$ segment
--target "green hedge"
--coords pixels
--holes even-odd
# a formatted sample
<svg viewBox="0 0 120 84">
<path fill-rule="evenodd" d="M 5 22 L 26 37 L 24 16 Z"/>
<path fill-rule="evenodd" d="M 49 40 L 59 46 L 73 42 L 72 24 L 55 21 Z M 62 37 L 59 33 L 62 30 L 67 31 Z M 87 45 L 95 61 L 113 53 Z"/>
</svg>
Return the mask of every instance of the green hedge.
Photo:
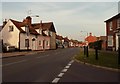
<svg viewBox="0 0 120 84">
<path fill-rule="evenodd" d="M 97 47 L 98 50 L 101 50 L 102 48 L 102 42 L 104 41 L 100 40 L 98 41 L 89 43 L 89 48 L 93 48 Z"/>
</svg>

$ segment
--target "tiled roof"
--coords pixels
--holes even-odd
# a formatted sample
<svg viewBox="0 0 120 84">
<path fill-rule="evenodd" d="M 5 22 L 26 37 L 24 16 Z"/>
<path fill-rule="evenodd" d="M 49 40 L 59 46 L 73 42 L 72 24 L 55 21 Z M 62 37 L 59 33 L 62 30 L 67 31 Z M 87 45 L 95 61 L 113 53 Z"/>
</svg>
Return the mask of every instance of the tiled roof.
<svg viewBox="0 0 120 84">
<path fill-rule="evenodd" d="M 64 38 L 62 36 L 56 35 L 56 39 L 62 40 Z"/>
<path fill-rule="evenodd" d="M 35 29 L 43 28 L 42 29 L 44 30 L 42 31 L 49 30 L 56 33 L 53 23 L 54 22 L 49 22 L 47 23 L 42 23 L 42 26 L 41 23 L 32 24 L 31 26 Z M 40 27 L 40 25 L 41 25 L 41 26 Z"/>
<path fill-rule="evenodd" d="M 10 19 L 13 23 L 13 24 L 21 31 L 19 32 L 26 33 L 21 27 L 27 26 L 26 25 L 26 23 L 17 21 Z M 36 32 L 38 31 L 34 31 L 36 30 L 29 25 L 29 29 L 31 34 L 33 34 L 37 35 L 40 34 Z"/>
<path fill-rule="evenodd" d="M 66 36 L 64 39 L 65 42 L 69 42 L 70 41 Z"/>
<path fill-rule="evenodd" d="M 19 29 L 21 33 L 26 33 L 26 31 L 25 31 L 20 27 L 23 27 L 27 25 L 28 25 L 30 33 L 30 34 L 39 35 L 40 35 L 35 29 L 43 28 L 42 29 L 42 31 L 48 30 L 56 33 L 53 23 L 54 22 L 43 23 L 39 23 L 31 24 L 31 18 L 29 15 L 27 18 L 22 21 L 24 22 L 20 22 L 15 20 L 10 19 L 10 21 L 12 21 L 15 26 Z M 43 36 L 47 36 L 43 31 L 42 34 Z"/>
<path fill-rule="evenodd" d="M 118 14 L 105 21 L 106 22 L 110 21 L 115 18 L 120 18 L 120 13 L 118 13 Z"/>
</svg>

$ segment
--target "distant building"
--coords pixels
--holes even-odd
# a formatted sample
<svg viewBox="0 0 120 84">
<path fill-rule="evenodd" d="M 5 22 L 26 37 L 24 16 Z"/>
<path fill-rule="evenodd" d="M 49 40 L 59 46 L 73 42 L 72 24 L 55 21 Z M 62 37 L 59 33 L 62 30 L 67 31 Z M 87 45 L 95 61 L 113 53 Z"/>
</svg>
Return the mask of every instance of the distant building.
<svg viewBox="0 0 120 84">
<path fill-rule="evenodd" d="M 101 40 L 102 40 L 102 49 L 105 50 L 106 50 L 106 36 L 100 36 L 98 40 L 98 41 Z"/>
<path fill-rule="evenodd" d="M 68 48 L 69 46 L 70 39 L 69 41 L 68 37 L 64 37 L 66 38 L 63 38 L 63 44 L 64 48 Z"/>
<path fill-rule="evenodd" d="M 89 44 L 89 43 L 97 41 L 97 37 L 96 36 L 92 36 L 92 33 L 90 33 L 90 35 L 85 38 L 86 43 Z"/>
<path fill-rule="evenodd" d="M 115 32 L 117 28 L 120 28 L 120 13 L 116 15 L 105 21 L 106 23 L 106 32 L 107 40 L 106 38 L 107 42 L 107 49 L 110 50 L 118 50 L 118 37 L 116 33 Z"/>
<path fill-rule="evenodd" d="M 59 48 L 63 48 L 64 46 L 63 47 L 63 42 L 64 40 L 62 36 L 58 35 L 56 35 L 56 47 Z"/>
</svg>

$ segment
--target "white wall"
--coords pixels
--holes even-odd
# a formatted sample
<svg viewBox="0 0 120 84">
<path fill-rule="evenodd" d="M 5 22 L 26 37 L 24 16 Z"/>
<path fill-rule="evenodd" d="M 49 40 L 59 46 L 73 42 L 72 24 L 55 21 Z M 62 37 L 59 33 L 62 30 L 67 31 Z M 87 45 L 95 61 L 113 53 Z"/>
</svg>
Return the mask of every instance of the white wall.
<svg viewBox="0 0 120 84">
<path fill-rule="evenodd" d="M 15 46 L 17 49 L 19 45 L 18 46 L 19 38 L 19 31 L 15 25 L 9 20 L 2 30 L 1 29 L 2 35 L 3 43 L 7 43 L 11 45 L 11 46 Z M 9 26 L 10 26 L 13 25 L 14 30 L 11 32 L 9 32 Z"/>
<path fill-rule="evenodd" d="M 29 49 L 33 50 L 37 50 L 37 39 L 35 36 L 36 35 L 29 34 L 29 36 L 26 35 L 26 33 L 21 33 L 20 36 L 20 49 L 22 50 L 26 50 L 28 48 L 26 47 L 25 46 L 25 39 L 29 39 Z M 36 40 L 33 42 L 32 39 L 35 38 Z"/>
<path fill-rule="evenodd" d="M 50 49 L 50 37 L 45 36 L 41 36 L 39 35 L 37 39 L 37 50 L 43 50 L 43 49 L 43 45 L 45 50 L 46 49 Z M 41 41 L 41 45 L 39 45 L 39 41 Z M 46 44 L 48 40 L 48 45 L 46 45 Z M 43 40 L 44 41 L 44 45 L 43 44 Z"/>
</svg>

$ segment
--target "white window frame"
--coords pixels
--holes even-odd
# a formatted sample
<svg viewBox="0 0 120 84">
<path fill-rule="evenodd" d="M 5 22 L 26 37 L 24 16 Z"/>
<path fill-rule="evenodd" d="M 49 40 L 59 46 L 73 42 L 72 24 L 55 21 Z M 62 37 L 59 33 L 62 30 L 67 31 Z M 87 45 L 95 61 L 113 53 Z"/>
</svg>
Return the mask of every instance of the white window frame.
<svg viewBox="0 0 120 84">
<path fill-rule="evenodd" d="M 117 21 L 117 28 L 120 28 L 120 18 L 118 18 Z"/>
<path fill-rule="evenodd" d="M 46 45 L 49 46 L 49 41 L 46 41 Z"/>
<path fill-rule="evenodd" d="M 41 46 L 42 45 L 42 41 L 40 39 L 39 41 L 39 45 Z"/>
<path fill-rule="evenodd" d="M 108 46 L 113 46 L 113 36 L 108 36 Z"/>
<path fill-rule="evenodd" d="M 29 47 L 29 39 L 25 39 L 25 47 Z"/>
<path fill-rule="evenodd" d="M 9 32 L 13 32 L 14 30 L 14 29 L 13 25 L 10 25 L 9 28 Z"/>
<path fill-rule="evenodd" d="M 113 21 L 109 22 L 109 28 L 111 32 L 113 29 L 113 22 L 111 22 Z"/>
</svg>

